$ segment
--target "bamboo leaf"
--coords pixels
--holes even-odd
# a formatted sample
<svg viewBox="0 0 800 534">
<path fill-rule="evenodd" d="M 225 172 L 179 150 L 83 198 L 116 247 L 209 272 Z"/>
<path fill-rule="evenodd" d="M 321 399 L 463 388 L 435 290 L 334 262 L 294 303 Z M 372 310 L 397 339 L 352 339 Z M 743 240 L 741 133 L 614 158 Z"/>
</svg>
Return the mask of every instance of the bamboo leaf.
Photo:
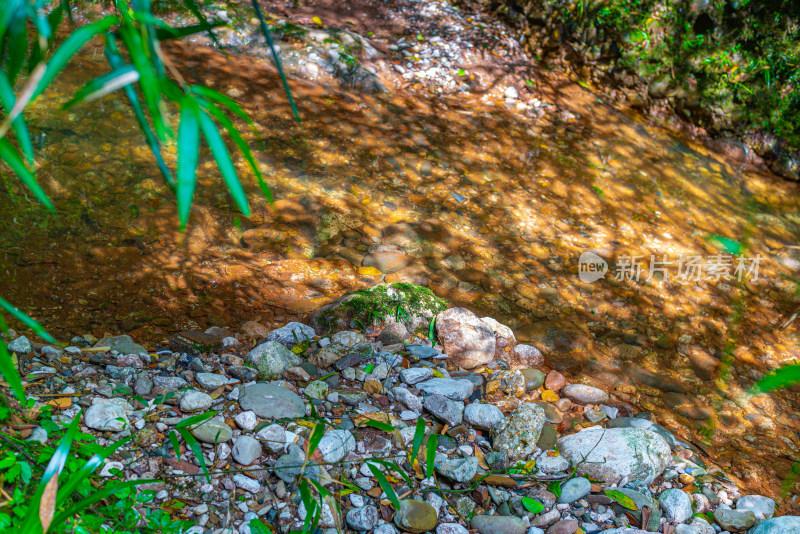
<svg viewBox="0 0 800 534">
<path fill-rule="evenodd" d="M 325 428 L 325 424 L 321 422 L 315 423 L 315 425 L 310 438 L 308 448 L 306 455 L 307 459 L 313 455 L 317 448 L 319 443 L 322 438 L 324 434 Z"/>
<path fill-rule="evenodd" d="M 370 461 L 367 465 L 383 491 L 384 491 L 396 510 L 400 510 L 400 505 L 398 497 L 396 493 L 382 472 L 373 464 Z"/>
<path fill-rule="evenodd" d="M 235 168 L 231 160 L 227 149 L 220 135 L 216 125 L 211 118 L 206 112 L 201 110 L 199 114 L 200 126 L 211 152 L 215 159 L 232 198 L 244 215 L 249 217 L 251 213 L 244 190 L 236 174 Z"/>
<path fill-rule="evenodd" d="M 179 462 L 181 458 L 180 448 L 180 444 L 178 439 L 178 435 L 175 430 L 171 430 L 168 434 L 168 437 Z"/>
<path fill-rule="evenodd" d="M 196 171 L 198 163 L 200 137 L 197 106 L 189 96 L 183 100 L 178 135 L 177 180 L 176 194 L 180 228 L 184 229 L 188 220 L 196 184 Z"/>
<path fill-rule="evenodd" d="M 219 92 L 204 86 L 195 85 L 190 87 L 189 91 L 199 96 L 205 97 L 209 100 L 216 102 L 225 106 L 231 111 L 247 122 L 249 126 L 254 126 L 254 122 L 251 118 L 235 101 Z"/>
<path fill-rule="evenodd" d="M 92 455 L 92 456 L 77 473 L 71 474 L 69 478 L 62 484 L 58 492 L 57 501 L 57 507 L 62 506 L 80 484 L 94 472 L 103 462 L 107 458 L 132 439 L 132 437 L 128 437 L 114 443 L 104 448 L 98 453 Z"/>
<path fill-rule="evenodd" d="M 203 24 L 210 27 L 207 31 L 210 39 L 214 42 L 215 45 L 219 45 L 219 44 L 215 36 L 211 30 L 215 26 L 209 23 L 207 19 L 204 15 L 199 8 L 197 4 L 194 0 L 182 0 L 184 4 L 195 17 Z"/>
<path fill-rule="evenodd" d="M 31 172 L 26 166 L 20 155 L 7 139 L 0 139 L 0 160 L 3 160 L 16 173 L 19 178 L 31 191 L 37 199 L 50 210 L 54 210 L 54 207 L 49 199 Z"/>
<path fill-rule="evenodd" d="M 57 345 L 57 341 L 37 322 L 16 308 L 4 299 L 0 297 L 0 307 L 6 311 L 18 320 L 33 330 L 36 335 L 49 342 Z"/>
<path fill-rule="evenodd" d="M 110 496 L 124 489 L 138 485 L 162 482 L 156 479 L 142 479 L 138 480 L 133 480 L 107 486 L 105 488 L 77 501 L 74 505 L 61 512 L 54 518 L 53 523 L 58 525 L 70 518 L 79 514 L 97 502 Z"/>
<path fill-rule="evenodd" d="M 201 449 L 197 440 L 188 430 L 181 428 L 178 431 L 192 451 L 199 463 L 206 477 L 207 482 L 211 481 L 210 473 L 207 467 L 206 462 Z"/>
<path fill-rule="evenodd" d="M 186 418 L 175 425 L 175 429 L 180 429 L 188 427 L 205 421 L 217 415 L 218 411 L 216 410 L 212 410 L 207 412 Z M 168 398 L 163 399 L 168 401 Z"/>
<path fill-rule="evenodd" d="M 782 366 L 776 370 L 764 376 L 753 385 L 750 390 L 751 393 L 769 392 L 777 389 L 788 388 L 800 382 L 800 364 L 794 363 Z"/>
<path fill-rule="evenodd" d="M 122 88 L 139 80 L 139 74 L 133 66 L 129 65 L 125 65 L 90 81 L 77 91 L 71 99 L 62 106 L 62 109 L 66 110 L 81 102 L 89 102 L 100 98 L 118 89 Z"/>
<path fill-rule="evenodd" d="M 32 143 L 30 137 L 24 118 L 21 113 L 12 121 L 12 128 L 13 128 L 18 142 L 23 153 L 30 164 L 34 163 L 34 155 Z M 9 110 L 13 109 L 16 103 L 16 97 L 9 81 L 4 71 L 0 70 L 0 102 L 5 110 Z"/>
<path fill-rule="evenodd" d="M 392 432 L 396 429 L 391 423 L 378 421 L 373 419 L 367 419 L 360 423 L 357 427 L 362 427 L 367 426 L 371 427 L 387 432 Z"/>
<path fill-rule="evenodd" d="M 170 26 L 158 28 L 155 33 L 157 40 L 162 41 L 173 39 L 183 38 L 192 35 L 203 32 L 210 32 L 211 29 L 226 25 L 226 23 L 219 21 L 211 23 L 203 23 L 181 27 L 170 27 Z"/>
<path fill-rule="evenodd" d="M 434 471 L 435 461 L 439 435 L 437 434 L 433 434 L 428 437 L 426 445 L 426 476 L 429 477 L 434 476 Z"/>
<path fill-rule="evenodd" d="M 396 472 L 410 485 L 412 484 L 410 477 L 403 471 L 397 463 L 393 461 L 389 461 L 376 458 L 374 458 L 369 461 L 374 462 L 383 465 L 388 468 Z"/>
<path fill-rule="evenodd" d="M 0 342 L 0 374 L 9 385 L 14 393 L 15 397 L 20 403 L 24 403 L 26 397 L 18 370 L 4 342 Z"/>
<path fill-rule="evenodd" d="M 424 418 L 420 417 L 417 421 L 416 425 L 415 432 L 412 443 L 412 447 L 410 456 L 410 460 L 412 467 L 417 460 L 417 455 L 421 446 L 423 441 L 426 428 L 426 423 Z"/>
</svg>

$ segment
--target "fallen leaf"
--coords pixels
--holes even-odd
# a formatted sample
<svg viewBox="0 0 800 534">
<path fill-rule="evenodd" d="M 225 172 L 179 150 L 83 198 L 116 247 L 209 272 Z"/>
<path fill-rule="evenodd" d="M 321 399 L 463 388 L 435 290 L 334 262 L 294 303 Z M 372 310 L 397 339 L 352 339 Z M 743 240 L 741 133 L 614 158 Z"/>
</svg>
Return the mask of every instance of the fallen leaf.
<svg viewBox="0 0 800 534">
<path fill-rule="evenodd" d="M 320 18 L 321 17 L 315 16 L 313 17 L 312 18 L 312 22 L 320 26 L 322 25 L 322 22 Z"/>
<path fill-rule="evenodd" d="M 53 519 L 55 510 L 58 487 L 58 474 L 54 473 L 46 485 L 43 492 L 40 500 L 39 515 L 43 532 L 46 533 Z"/>
</svg>

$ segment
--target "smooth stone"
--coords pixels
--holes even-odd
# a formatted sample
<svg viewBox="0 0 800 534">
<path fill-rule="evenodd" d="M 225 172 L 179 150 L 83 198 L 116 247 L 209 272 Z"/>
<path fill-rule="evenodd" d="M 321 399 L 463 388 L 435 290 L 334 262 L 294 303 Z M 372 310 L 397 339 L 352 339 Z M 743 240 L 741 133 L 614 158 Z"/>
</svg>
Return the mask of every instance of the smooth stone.
<svg viewBox="0 0 800 534">
<path fill-rule="evenodd" d="M 240 464 L 247 466 L 251 464 L 262 455 L 262 449 L 261 444 L 257 440 L 250 436 L 240 436 L 235 442 L 231 453 L 234 460 Z"/>
<path fill-rule="evenodd" d="M 190 427 L 190 430 L 193 436 L 204 443 L 223 443 L 229 441 L 232 437 L 232 430 L 225 422 L 215 418 L 213 418 Z"/>
<path fill-rule="evenodd" d="M 237 487 L 254 494 L 258 493 L 261 489 L 261 485 L 258 481 L 251 478 L 243 474 L 240 473 L 233 476 L 232 479 L 233 482 Z"/>
<path fill-rule="evenodd" d="M 246 385 L 238 398 L 240 406 L 243 410 L 251 410 L 259 417 L 270 420 L 298 418 L 306 415 L 304 402 L 297 394 L 283 387 L 264 383 Z"/>
<path fill-rule="evenodd" d="M 99 404 L 94 404 L 88 408 L 84 414 L 84 424 L 88 427 L 97 430 L 104 431 L 119 432 L 128 427 L 128 419 L 124 408 L 120 404 L 104 403 Z"/>
<path fill-rule="evenodd" d="M 462 422 L 464 408 L 463 403 L 453 401 L 442 395 L 434 394 L 426 397 L 423 402 L 424 408 L 437 417 L 452 427 L 456 426 Z"/>
<path fill-rule="evenodd" d="M 436 534 L 468 534 L 469 531 L 463 526 L 457 523 L 440 523 L 436 528 Z"/>
<path fill-rule="evenodd" d="M 755 514 L 757 522 L 772 518 L 774 514 L 776 504 L 774 500 L 765 496 L 755 495 L 744 495 L 739 498 L 736 503 L 736 510 L 750 510 Z"/>
<path fill-rule="evenodd" d="M 322 509 L 320 514 L 320 518 L 318 526 L 322 528 L 333 528 L 337 527 L 336 517 L 333 512 L 327 500 L 322 500 Z M 297 513 L 301 520 L 305 520 L 308 512 L 305 507 L 305 503 L 301 501 L 298 507 Z M 319 501 L 317 503 L 319 506 Z"/>
<path fill-rule="evenodd" d="M 753 526 L 756 522 L 755 514 L 749 510 L 736 510 L 721 508 L 714 511 L 713 516 L 716 522 L 725 530 L 736 532 L 744 531 Z"/>
<path fill-rule="evenodd" d="M 281 378 L 286 371 L 290 368 L 299 365 L 301 362 L 300 358 L 289 350 L 284 345 L 274 341 L 269 341 L 256 346 L 245 355 L 245 361 L 253 365 L 257 369 L 260 380 L 275 380 Z"/>
<path fill-rule="evenodd" d="M 188 384 L 186 380 L 180 377 L 174 376 L 154 376 L 152 379 L 152 383 L 154 387 L 162 388 L 168 391 L 177 390 L 182 388 Z"/>
<path fill-rule="evenodd" d="M 490 404 L 473 403 L 466 405 L 463 414 L 463 420 L 467 423 L 475 427 L 491 431 L 505 420 L 505 417 L 500 409 L 495 406 Z"/>
<path fill-rule="evenodd" d="M 514 347 L 513 352 L 520 365 L 537 366 L 544 364 L 544 357 L 537 347 L 525 344 L 519 344 Z"/>
<path fill-rule="evenodd" d="M 207 393 L 195 390 L 185 391 L 181 398 L 179 408 L 184 412 L 192 412 L 206 410 L 210 408 L 214 400 Z"/>
<path fill-rule="evenodd" d="M 561 390 L 561 395 L 566 397 L 578 404 L 599 404 L 607 401 L 609 397 L 606 392 L 598 388 L 582 384 L 572 384 L 565 387 Z"/>
<path fill-rule="evenodd" d="M 658 498 L 658 503 L 661 509 L 664 513 L 664 517 L 670 522 L 675 523 L 683 523 L 689 520 L 693 513 L 692 509 L 691 500 L 687 493 L 679 489 L 673 488 L 665 491 L 660 494 Z"/>
<path fill-rule="evenodd" d="M 377 508 L 372 505 L 368 505 L 350 509 L 346 515 L 346 522 L 349 527 L 356 531 L 367 531 L 371 530 L 376 526 L 379 519 L 379 513 Z"/>
<path fill-rule="evenodd" d="M 425 367 L 413 367 L 415 368 L 403 369 L 400 372 L 400 379 L 404 384 L 413 385 L 427 380 L 433 376 L 433 369 Z"/>
<path fill-rule="evenodd" d="M 779 517 L 768 519 L 760 523 L 749 531 L 748 534 L 800 534 L 800 516 L 782 516 Z"/>
<path fill-rule="evenodd" d="M 641 428 L 652 431 L 660 435 L 671 447 L 675 447 L 677 444 L 675 437 L 667 430 L 661 426 L 647 419 L 636 417 L 618 417 L 611 420 L 606 424 L 606 428 L 622 428 L 626 427 Z"/>
<path fill-rule="evenodd" d="M 581 477 L 577 477 L 564 482 L 561 487 L 561 494 L 558 498 L 558 503 L 572 503 L 588 495 L 591 491 L 591 483 L 588 479 Z"/>
<path fill-rule="evenodd" d="M 495 450 L 505 452 L 512 462 L 524 461 L 536 450 L 538 441 L 544 424 L 546 420 L 544 410 L 539 406 L 532 403 L 524 403 L 515 409 L 496 429 L 493 443 Z"/>
<path fill-rule="evenodd" d="M 463 379 L 433 378 L 417 383 L 415 387 L 427 393 L 443 395 L 453 400 L 459 401 L 463 401 L 471 396 L 473 389 L 473 385 L 471 381 Z"/>
<path fill-rule="evenodd" d="M 234 419 L 238 427 L 243 430 L 249 431 L 253 431 L 257 424 L 257 418 L 254 412 L 248 410 L 240 413 L 235 416 Z"/>
<path fill-rule="evenodd" d="M 344 459 L 347 455 L 355 450 L 356 446 L 355 439 L 349 431 L 340 429 L 327 430 L 319 442 L 317 449 L 321 454 L 325 462 L 336 463 Z"/>
<path fill-rule="evenodd" d="M 305 460 L 296 452 L 291 452 L 278 458 L 272 468 L 276 476 L 288 484 L 294 482 L 297 476 L 303 472 L 302 466 Z M 319 469 L 317 465 L 310 463 L 306 466 L 305 475 L 313 479 L 318 479 Z"/>
<path fill-rule="evenodd" d="M 452 365 L 466 369 L 470 369 L 489 363 L 494 359 L 496 339 L 493 331 L 472 312 L 464 308 L 456 307 L 440 312 L 436 319 L 436 330 L 448 360 Z"/>
<path fill-rule="evenodd" d="M 478 530 L 479 534 L 526 534 L 527 530 L 526 524 L 522 519 L 513 516 L 485 515 L 474 516 L 470 523 L 472 528 Z"/>
<path fill-rule="evenodd" d="M 378 251 L 367 254 L 363 259 L 361 263 L 361 267 L 372 267 L 379 270 L 382 274 L 390 274 L 400 271 L 408 265 L 412 258 L 401 251 L 395 250 L 386 250 L 384 251 Z"/>
<path fill-rule="evenodd" d="M 440 353 L 436 349 L 423 345 L 408 345 L 404 348 L 408 353 L 421 359 L 429 359 L 438 355 Z"/>
<path fill-rule="evenodd" d="M 404 324 L 399 322 L 397 323 L 390 323 L 383 328 L 378 336 L 378 340 L 384 345 L 391 345 L 401 343 L 409 336 L 408 331 Z"/>
<path fill-rule="evenodd" d="M 478 471 L 479 463 L 477 457 L 472 456 L 464 458 L 459 458 L 451 459 L 435 464 L 436 471 L 442 475 L 457 482 L 465 483 L 471 481 Z"/>
<path fill-rule="evenodd" d="M 394 517 L 394 522 L 401 530 L 415 534 L 420 534 L 434 529 L 437 522 L 437 517 L 436 510 L 428 503 L 423 501 L 412 499 L 404 499 L 400 501 L 400 508 L 396 513 Z"/>
<path fill-rule="evenodd" d="M 526 392 L 534 391 L 540 387 L 544 383 L 545 377 L 544 373 L 537 369 L 528 368 L 520 370 L 525 380 L 525 384 Z"/>
<path fill-rule="evenodd" d="M 670 463 L 672 459 L 671 449 L 661 436 L 651 431 L 637 428 L 615 428 L 605 429 L 598 427 L 591 427 L 575 434 L 563 437 L 557 441 L 560 453 L 578 467 L 578 474 L 609 482 L 616 482 L 624 478 L 630 480 L 639 479 L 649 485 Z"/>
<path fill-rule="evenodd" d="M 212 391 L 227 384 L 228 379 L 225 375 L 210 373 L 196 373 L 196 380 L 200 386 L 208 391 Z"/>
<path fill-rule="evenodd" d="M 550 527 L 546 532 L 546 534 L 573 534 L 578 531 L 579 527 L 578 522 L 573 519 L 566 519 L 557 522 Z"/>
<path fill-rule="evenodd" d="M 267 341 L 272 341 L 286 345 L 292 346 L 307 341 L 311 341 L 316 335 L 315 330 L 310 326 L 297 322 L 290 322 L 282 327 L 271 331 L 266 337 Z"/>
</svg>

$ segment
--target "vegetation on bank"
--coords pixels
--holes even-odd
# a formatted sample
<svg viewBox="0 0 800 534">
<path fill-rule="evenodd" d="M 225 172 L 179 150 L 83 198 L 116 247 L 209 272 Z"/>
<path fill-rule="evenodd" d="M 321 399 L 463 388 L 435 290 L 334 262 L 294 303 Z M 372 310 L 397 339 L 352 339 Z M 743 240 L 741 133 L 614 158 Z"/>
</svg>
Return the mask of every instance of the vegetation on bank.
<svg viewBox="0 0 800 534">
<path fill-rule="evenodd" d="M 634 104 L 642 105 L 665 100 L 678 114 L 715 134 L 740 138 L 768 159 L 787 158 L 795 160 L 786 162 L 797 178 L 800 162 L 789 152 L 800 148 L 800 3 L 790 0 L 694 0 L 688 1 L 660 0 L 479 0 L 482 4 L 503 14 L 524 27 L 527 48 L 538 57 L 546 59 L 562 53 L 583 77 L 632 88 Z"/>
</svg>

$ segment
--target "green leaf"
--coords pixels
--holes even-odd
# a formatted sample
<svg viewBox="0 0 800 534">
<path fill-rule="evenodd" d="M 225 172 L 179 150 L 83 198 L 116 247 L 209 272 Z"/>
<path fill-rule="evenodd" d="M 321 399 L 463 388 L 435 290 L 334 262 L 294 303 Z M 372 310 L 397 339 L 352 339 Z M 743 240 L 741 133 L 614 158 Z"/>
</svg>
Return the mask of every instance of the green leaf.
<svg viewBox="0 0 800 534">
<path fill-rule="evenodd" d="M 18 76 L 21 71 L 28 48 L 27 27 L 27 21 L 25 17 L 20 17 L 18 12 L 17 17 L 12 22 L 10 26 L 6 43 L 6 52 L 8 55 L 4 66 L 4 70 L 12 86 L 16 81 Z"/>
<path fill-rule="evenodd" d="M 417 421 L 414 435 L 412 443 L 412 447 L 410 457 L 410 461 L 413 468 L 413 466 L 415 461 L 417 461 L 417 455 L 423 441 L 426 428 L 426 422 L 424 418 L 420 417 Z"/>
<path fill-rule="evenodd" d="M 33 330 L 36 335 L 49 342 L 57 345 L 57 341 L 36 321 L 20 311 L 4 299 L 0 297 L 0 307 L 9 313 L 15 318 Z"/>
<path fill-rule="evenodd" d="M 190 92 L 208 99 L 223 105 L 235 114 L 247 122 L 247 125 L 254 126 L 254 123 L 252 119 L 235 101 L 219 92 L 204 86 L 195 85 L 189 88 Z"/>
<path fill-rule="evenodd" d="M 364 367 L 364 372 L 368 374 L 371 373 L 374 369 L 375 365 L 371 363 Z"/>
<path fill-rule="evenodd" d="M 730 238 L 714 234 L 710 234 L 705 239 L 716 247 L 724 250 L 733 255 L 737 255 L 741 253 L 744 248 L 740 242 Z"/>
<path fill-rule="evenodd" d="M 772 391 L 778 389 L 788 388 L 796 384 L 800 383 L 800 363 L 793 363 L 785 365 L 774 371 L 766 375 L 759 380 L 751 387 L 750 392 L 754 394 Z"/>
<path fill-rule="evenodd" d="M 37 199 L 50 210 L 54 210 L 53 205 L 31 172 L 26 166 L 20 155 L 7 139 L 0 139 L 0 160 L 3 160 L 16 173 L 19 178 L 31 191 Z"/>
<path fill-rule="evenodd" d="M 302 532 L 314 532 L 314 529 L 310 528 L 314 518 L 313 516 L 318 514 L 318 507 L 321 511 L 321 507 L 312 497 L 309 489 L 307 480 L 305 478 L 299 483 L 298 487 L 301 498 L 306 510 L 306 516 L 305 518 Z"/>
<path fill-rule="evenodd" d="M 7 349 L 5 342 L 0 341 L 0 374 L 9 385 L 14 393 L 16 399 L 21 403 L 25 402 L 26 397 L 18 370 L 14 364 L 12 358 Z"/>
<path fill-rule="evenodd" d="M 437 343 L 437 342 L 435 338 L 436 318 L 435 316 L 431 321 L 429 326 L 428 337 L 428 338 L 431 342 L 434 348 Z"/>
<path fill-rule="evenodd" d="M 426 476 L 428 477 L 435 476 L 435 471 L 434 471 L 436 455 L 436 452 L 438 445 L 439 434 L 433 434 L 428 437 L 426 445 Z"/>
<path fill-rule="evenodd" d="M 635 503 L 631 498 L 624 494 L 616 490 L 603 490 L 606 496 L 614 500 L 624 508 L 631 510 L 639 510 Z"/>
<path fill-rule="evenodd" d="M 202 32 L 209 32 L 215 28 L 226 25 L 227 24 L 219 20 L 212 23 L 203 23 L 181 27 L 161 27 L 156 29 L 155 33 L 157 41 L 163 41 L 182 38 Z"/>
<path fill-rule="evenodd" d="M 252 533 L 257 534 L 271 534 L 275 531 L 272 527 L 264 523 L 259 519 L 254 519 L 250 520 L 249 526 Z"/>
<path fill-rule="evenodd" d="M 177 432 L 174 430 L 169 430 L 168 437 L 179 462 L 181 458 L 180 449 L 180 445 Z"/>
<path fill-rule="evenodd" d="M 314 427 L 311 435 L 309 439 L 308 448 L 306 455 L 306 458 L 309 458 L 316 450 L 318 445 L 324 434 L 325 430 L 325 424 L 321 422 L 317 422 Z"/>
<path fill-rule="evenodd" d="M 192 451 L 199 463 L 206 477 L 207 482 L 211 482 L 211 478 L 202 451 L 196 438 L 185 428 L 180 428 L 178 431 Z"/>
<path fill-rule="evenodd" d="M 207 412 L 186 418 L 175 425 L 175 429 L 180 429 L 188 427 L 205 421 L 217 415 L 218 411 L 216 410 L 212 410 Z M 167 400 L 171 397 L 167 397 L 163 400 Z"/>
<path fill-rule="evenodd" d="M 81 102 L 89 102 L 100 98 L 118 89 L 122 88 L 139 80 L 139 74 L 132 65 L 126 65 L 91 80 L 75 93 L 73 97 L 61 107 L 66 110 Z"/>
<path fill-rule="evenodd" d="M 375 465 L 370 462 L 366 464 L 383 491 L 384 491 L 396 510 L 400 510 L 400 504 L 396 493 L 382 472 Z"/>
<path fill-rule="evenodd" d="M 207 19 L 204 15 L 199 8 L 197 4 L 194 0 L 181 0 L 184 4 L 195 17 L 203 24 L 210 27 L 207 31 L 209 38 L 213 41 L 215 45 L 219 45 L 219 44 L 215 36 L 211 30 L 215 25 L 210 24 Z"/>
<path fill-rule="evenodd" d="M 540 514 L 544 509 L 544 505 L 537 500 L 529 497 L 522 497 L 521 500 L 522 505 L 529 511 L 534 514 Z"/>
<path fill-rule="evenodd" d="M 139 485 L 155 483 L 161 481 L 154 479 L 139 479 L 106 486 L 102 489 L 92 494 L 77 501 L 74 505 L 58 514 L 54 518 L 52 524 L 58 525 L 70 518 L 79 514 L 97 502 L 121 491 L 127 488 Z"/>
<path fill-rule="evenodd" d="M 466 71 L 463 69 L 459 69 L 457 73 L 458 76 L 462 77 L 466 75 Z"/>
<path fill-rule="evenodd" d="M 98 21 L 75 29 L 70 34 L 53 54 L 47 64 L 44 74 L 37 84 L 32 96 L 31 101 L 39 95 L 50 85 L 55 77 L 64 67 L 67 63 L 85 44 L 89 40 L 95 36 L 108 30 L 110 27 L 118 22 L 118 18 L 114 16 L 106 16 Z"/>
<path fill-rule="evenodd" d="M 386 432 L 392 432 L 396 429 L 391 423 L 378 421 L 369 419 L 360 423 L 358 426 L 359 427 L 369 426 Z"/>
<path fill-rule="evenodd" d="M 101 466 L 104 460 L 110 456 L 125 444 L 133 439 L 131 436 L 118 441 L 102 449 L 97 453 L 93 454 L 91 458 L 87 461 L 79 471 L 70 475 L 68 479 L 61 484 L 57 495 L 57 507 L 61 506 L 70 498 L 77 487 L 94 472 L 97 468 Z"/>
<path fill-rule="evenodd" d="M 178 136 L 177 176 L 176 195 L 180 227 L 182 231 L 185 227 L 189 216 L 196 184 L 196 171 L 198 163 L 200 137 L 197 106 L 190 97 L 186 97 L 182 104 Z"/>
<path fill-rule="evenodd" d="M 216 125 L 211 118 L 206 112 L 201 110 L 199 113 L 200 127 L 204 135 L 208 145 L 217 163 L 224 180 L 233 199 L 239 208 L 242 214 L 249 217 L 251 213 L 244 190 L 236 174 L 235 168 L 231 160 L 227 149 L 220 135 Z"/>
<path fill-rule="evenodd" d="M 12 122 L 12 128 L 13 128 L 18 142 L 23 153 L 30 164 L 34 163 L 34 155 L 33 148 L 29 133 L 22 112 Z M 12 110 L 16 102 L 16 97 L 9 81 L 4 72 L 0 69 L 0 102 L 5 110 Z"/>
<path fill-rule="evenodd" d="M 547 489 L 552 493 L 558 498 L 561 496 L 561 482 L 559 481 L 553 481 L 548 485 Z"/>
</svg>

